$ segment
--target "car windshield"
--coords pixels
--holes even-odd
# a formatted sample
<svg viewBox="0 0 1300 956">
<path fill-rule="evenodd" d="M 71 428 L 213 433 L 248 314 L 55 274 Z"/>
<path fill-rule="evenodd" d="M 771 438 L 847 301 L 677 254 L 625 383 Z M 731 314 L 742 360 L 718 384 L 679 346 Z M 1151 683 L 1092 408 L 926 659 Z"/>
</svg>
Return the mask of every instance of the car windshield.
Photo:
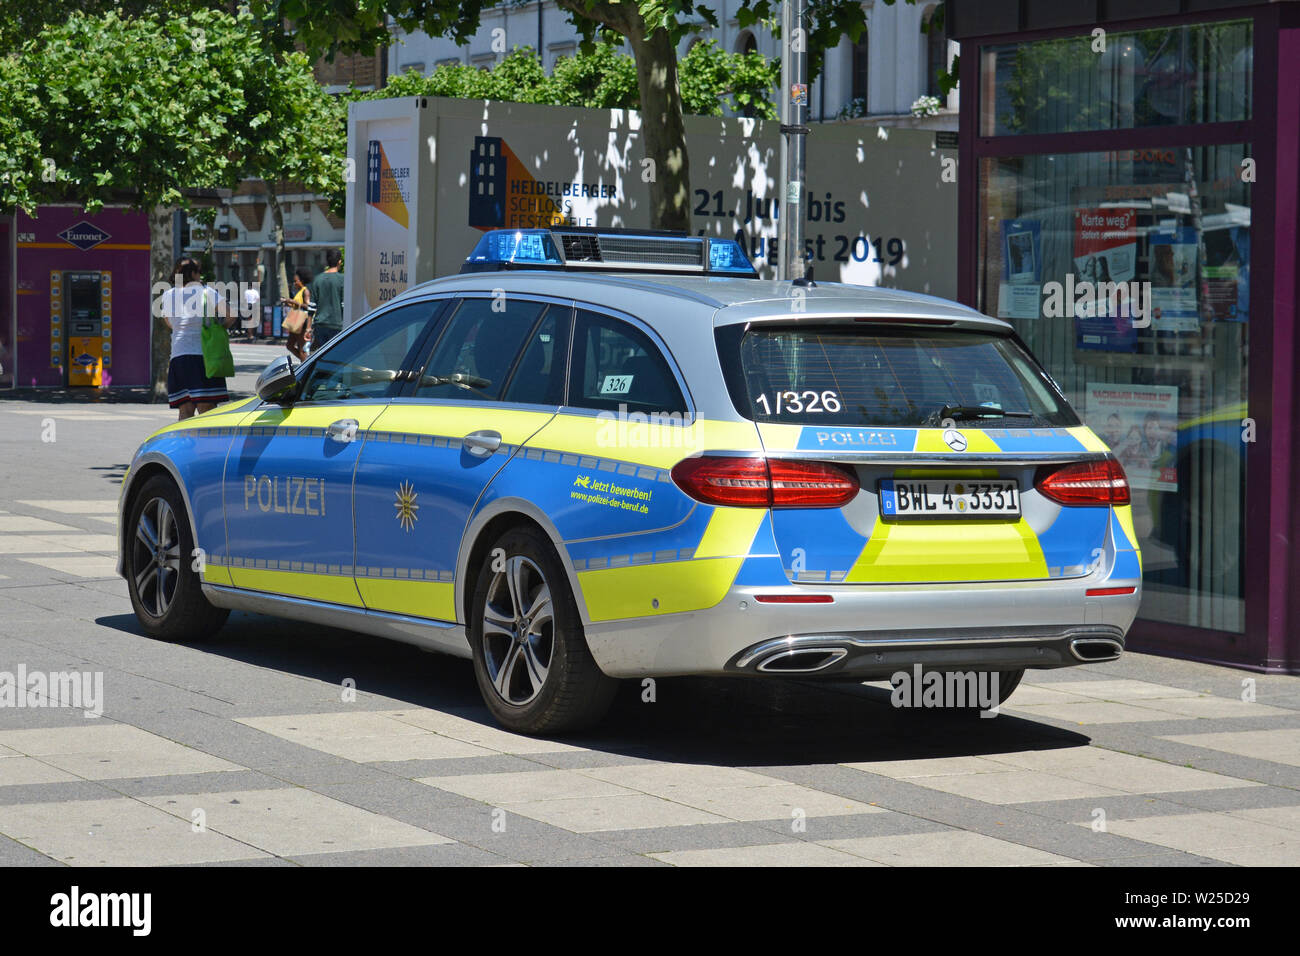
<svg viewBox="0 0 1300 956">
<path fill-rule="evenodd" d="M 991 333 L 872 324 L 801 326 L 750 327 L 739 340 L 720 329 L 718 345 L 737 408 L 747 417 L 762 422 L 910 427 L 937 427 L 946 419 L 960 422 L 963 428 L 1073 427 L 1080 422 L 1038 366 L 1012 338 Z"/>
</svg>

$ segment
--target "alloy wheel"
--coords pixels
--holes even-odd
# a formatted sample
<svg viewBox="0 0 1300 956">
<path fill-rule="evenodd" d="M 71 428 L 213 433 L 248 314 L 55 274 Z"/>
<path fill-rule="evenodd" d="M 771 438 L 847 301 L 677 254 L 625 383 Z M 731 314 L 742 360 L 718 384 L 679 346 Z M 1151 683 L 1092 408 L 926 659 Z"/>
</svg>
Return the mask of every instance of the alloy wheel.
<svg viewBox="0 0 1300 956">
<path fill-rule="evenodd" d="M 135 589 L 140 603 L 148 613 L 160 618 L 166 614 L 175 597 L 180 575 L 180 541 L 176 516 L 170 504 L 160 496 L 148 501 L 140 513 L 134 537 L 132 570 Z"/>
<path fill-rule="evenodd" d="M 526 556 L 514 555 L 506 558 L 503 570 L 495 572 L 488 589 L 483 622 L 483 644 L 484 660 L 492 686 L 500 699 L 514 706 L 521 706 L 533 701 L 544 688 L 554 651 L 554 616 L 551 590 L 540 567 Z"/>
</svg>

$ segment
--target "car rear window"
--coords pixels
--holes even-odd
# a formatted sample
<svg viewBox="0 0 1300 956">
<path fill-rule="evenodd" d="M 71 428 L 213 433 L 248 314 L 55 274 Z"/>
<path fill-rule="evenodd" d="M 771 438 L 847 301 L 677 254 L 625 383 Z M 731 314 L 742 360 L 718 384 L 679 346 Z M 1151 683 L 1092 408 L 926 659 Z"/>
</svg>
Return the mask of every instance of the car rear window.
<svg viewBox="0 0 1300 956">
<path fill-rule="evenodd" d="M 734 403 L 742 415 L 759 422 L 917 427 L 937 427 L 947 417 L 960 422 L 962 428 L 1073 427 L 1080 422 L 1041 369 L 1013 338 L 989 333 L 875 324 L 801 326 L 724 327 L 718 331 L 718 347 Z"/>
</svg>

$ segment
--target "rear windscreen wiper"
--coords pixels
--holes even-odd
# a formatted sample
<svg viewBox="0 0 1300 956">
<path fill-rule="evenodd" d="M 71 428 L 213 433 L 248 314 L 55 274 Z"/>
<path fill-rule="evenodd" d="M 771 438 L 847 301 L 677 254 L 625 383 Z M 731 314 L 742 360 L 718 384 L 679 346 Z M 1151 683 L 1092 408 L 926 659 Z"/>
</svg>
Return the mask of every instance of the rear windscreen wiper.
<svg viewBox="0 0 1300 956">
<path fill-rule="evenodd" d="M 1035 418 L 1034 414 L 1030 412 L 1005 411 L 1000 405 L 991 404 L 985 405 L 946 405 L 927 416 L 927 421 L 942 421 L 946 419 L 958 420 L 962 419 L 1015 417 L 1016 418 Z"/>
</svg>

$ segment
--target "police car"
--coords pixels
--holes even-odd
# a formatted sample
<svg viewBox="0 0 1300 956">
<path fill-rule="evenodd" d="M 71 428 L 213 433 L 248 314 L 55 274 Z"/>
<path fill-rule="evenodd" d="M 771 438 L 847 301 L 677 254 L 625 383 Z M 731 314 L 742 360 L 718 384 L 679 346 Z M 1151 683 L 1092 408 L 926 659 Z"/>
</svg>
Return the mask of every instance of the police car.
<svg viewBox="0 0 1300 956">
<path fill-rule="evenodd" d="M 160 429 L 138 449 L 122 487 L 120 567 L 142 628 L 161 639 L 195 640 L 218 630 L 232 608 L 342 627 L 472 659 L 483 697 L 496 720 L 513 730 L 540 735 L 592 725 L 606 712 L 619 679 L 683 674 L 865 681 L 912 669 L 998 673 L 1003 700 L 1026 670 L 1116 659 L 1140 602 L 1140 557 L 1125 473 L 1005 323 L 948 301 L 881 288 L 759 279 L 736 242 L 697 237 L 555 229 L 487 232 L 458 275 L 419 285 L 357 322 L 301 365 L 283 355 L 260 375 L 257 396 Z"/>
</svg>

